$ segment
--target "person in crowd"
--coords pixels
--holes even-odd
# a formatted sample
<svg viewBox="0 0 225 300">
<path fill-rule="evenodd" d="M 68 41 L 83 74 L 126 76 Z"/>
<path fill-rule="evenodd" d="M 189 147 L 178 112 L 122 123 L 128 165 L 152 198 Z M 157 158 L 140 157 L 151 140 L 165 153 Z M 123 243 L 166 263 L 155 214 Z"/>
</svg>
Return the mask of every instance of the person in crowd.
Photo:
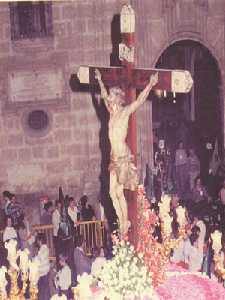
<svg viewBox="0 0 225 300">
<path fill-rule="evenodd" d="M 14 239 L 18 240 L 18 236 L 16 231 L 14 227 L 12 226 L 12 222 L 11 217 L 8 216 L 6 219 L 6 226 L 3 233 L 3 241 L 4 243 L 12 239 Z"/>
<path fill-rule="evenodd" d="M 195 183 L 194 187 L 192 191 L 192 195 L 191 199 L 192 201 L 192 205 L 190 208 L 192 212 L 192 214 L 196 216 L 197 214 L 202 217 L 208 214 L 209 214 L 209 196 L 206 189 L 202 184 L 200 176 L 199 176 L 195 179 Z"/>
<path fill-rule="evenodd" d="M 176 177 L 176 181 L 178 193 L 182 200 L 185 198 L 185 195 L 187 191 L 188 181 L 188 169 L 187 158 L 187 154 L 182 141 L 180 141 L 177 149 L 175 155 L 175 161 Z"/>
<path fill-rule="evenodd" d="M 79 236 L 77 242 L 77 246 L 74 251 L 74 261 L 77 274 L 78 275 L 82 275 L 84 272 L 89 273 L 91 272 L 91 267 L 92 263 L 91 258 L 90 258 L 85 254 L 84 249 L 84 241 L 83 236 Z"/>
<path fill-rule="evenodd" d="M 73 219 L 76 223 L 77 214 L 76 213 L 76 204 L 73 198 L 68 196 L 65 197 L 69 198 L 63 202 L 62 201 L 62 206 L 61 215 L 57 237 L 58 239 L 59 253 L 63 253 L 67 258 L 67 262 L 72 272 L 72 283 L 74 284 L 76 281 L 76 272 L 74 264 L 74 251 L 75 233 L 75 229 Z"/>
<path fill-rule="evenodd" d="M 88 197 L 85 195 L 83 195 L 80 200 L 81 206 L 81 221 L 85 221 L 84 222 L 88 221 L 92 221 L 96 219 L 95 217 L 95 213 L 91 205 L 89 204 L 88 203 Z M 95 228 L 96 225 L 93 223 L 90 224 L 90 223 L 85 225 L 85 237 L 88 237 L 88 241 L 94 240 L 93 241 L 95 247 L 96 243 Z M 92 245 L 89 243 L 87 243 L 87 247 L 90 248 Z"/>
<path fill-rule="evenodd" d="M 38 249 L 37 257 L 36 255 L 35 259 L 37 259 L 39 263 L 39 273 L 40 277 L 38 283 L 38 300 L 49 300 L 50 298 L 49 276 L 50 267 L 49 256 L 49 249 L 46 243 L 46 237 L 44 233 L 39 233 L 36 237 L 36 245 Z"/>
<path fill-rule="evenodd" d="M 17 200 L 17 199 L 14 193 L 13 195 L 12 193 L 11 198 L 11 205 L 12 203 L 11 210 L 11 215 L 13 226 L 17 229 L 18 229 L 22 226 L 24 218 L 24 213 L 20 204 Z"/>
<path fill-rule="evenodd" d="M 189 181 L 190 189 L 191 191 L 194 187 L 194 181 L 196 177 L 200 174 L 200 162 L 193 148 L 189 149 L 189 155 L 187 160 L 188 166 Z"/>
<path fill-rule="evenodd" d="M 10 207 L 11 203 L 12 195 L 9 191 L 4 191 L 3 194 L 3 199 L 5 202 L 4 211 L 5 209 L 5 215 L 8 216 L 10 215 Z"/>
<path fill-rule="evenodd" d="M 17 229 L 19 229 L 22 224 L 24 218 L 24 214 L 22 209 L 20 205 L 17 201 L 16 198 L 16 196 L 8 191 L 4 191 L 3 194 L 3 196 L 5 200 L 5 212 L 6 216 L 10 216 L 12 221 L 12 225 Z"/>
<path fill-rule="evenodd" d="M 0 201 L 0 230 L 4 230 L 5 226 L 5 223 L 6 221 L 4 209 L 2 208 L 2 204 Z"/>
<path fill-rule="evenodd" d="M 219 193 L 219 210 L 221 226 L 222 231 L 225 232 L 225 179 L 224 179 L 222 188 L 221 189 Z"/>
<path fill-rule="evenodd" d="M 73 294 L 71 290 L 72 279 L 71 270 L 67 263 L 67 258 L 65 255 L 61 254 L 59 256 L 59 268 L 60 268 L 55 277 L 55 285 L 57 289 L 58 293 L 60 293 L 66 296 L 68 300 L 73 299 Z"/>
<path fill-rule="evenodd" d="M 78 212 L 76 202 L 74 198 L 73 197 L 69 197 L 68 213 L 68 215 L 73 226 L 74 227 L 76 226 L 77 222 L 77 214 Z"/>
<path fill-rule="evenodd" d="M 53 205 L 52 201 L 48 201 L 48 202 L 44 204 L 44 210 L 43 214 L 42 214 L 40 219 L 41 225 L 48 225 L 52 224 L 52 217 L 53 209 Z"/>
<path fill-rule="evenodd" d="M 211 239 L 209 239 L 206 241 L 206 245 L 204 249 L 204 253 L 203 264 L 202 271 L 205 273 L 211 278 L 211 274 L 213 263 L 213 254 L 212 243 Z"/>
<path fill-rule="evenodd" d="M 53 233 L 53 241 L 55 250 L 56 260 L 57 262 L 58 260 L 58 259 L 60 251 L 60 243 L 58 234 L 59 230 L 59 228 L 61 220 L 61 212 L 62 206 L 61 201 L 57 200 L 56 199 L 55 205 L 55 209 L 52 215 Z"/>
<path fill-rule="evenodd" d="M 203 251 L 201 247 L 199 249 L 199 245 L 198 242 L 200 233 L 200 229 L 198 226 L 194 226 L 192 229 L 191 235 L 190 236 L 184 243 L 184 261 L 187 266 L 188 270 L 192 272 L 197 272 L 201 271 L 203 260 Z"/>
<path fill-rule="evenodd" d="M 7 258 L 8 254 L 7 252 L 8 252 L 6 248 L 5 247 L 4 243 L 1 240 L 0 243 L 0 269 L 2 266 L 6 266 L 8 269 L 9 265 L 9 262 Z"/>
<path fill-rule="evenodd" d="M 198 240 L 198 245 L 199 249 L 202 249 L 202 252 L 204 247 L 206 235 L 206 226 L 204 222 L 200 216 L 195 216 L 194 219 L 192 226 L 197 226 L 200 230 Z"/>
<path fill-rule="evenodd" d="M 173 204 L 171 200 L 171 207 L 173 207 L 173 209 L 171 209 L 171 213 L 173 217 L 173 220 L 171 224 L 172 228 L 172 237 L 177 240 L 179 231 L 179 225 L 177 221 L 176 207 L 177 208 L 179 204 L 179 197 L 175 196 L 174 199 L 173 197 L 171 198 L 175 201 L 174 202 Z M 181 240 L 177 246 L 177 247 L 173 249 L 172 254 L 170 260 L 173 263 L 183 266 L 184 258 L 184 240 Z"/>
<path fill-rule="evenodd" d="M 89 204 L 88 203 L 88 198 L 85 194 L 84 196 L 82 196 L 80 200 L 81 206 L 81 220 L 84 221 L 90 221 L 94 219 L 95 218 L 95 214 L 93 209 L 91 205 Z"/>
<path fill-rule="evenodd" d="M 30 224 L 27 218 L 25 217 L 23 222 L 20 227 L 18 231 L 18 233 L 20 241 L 20 246 L 23 251 L 25 248 L 29 249 L 30 252 L 32 252 L 32 245 L 34 244 L 35 240 L 35 234 L 31 231 L 30 226 Z"/>
<path fill-rule="evenodd" d="M 177 247 L 173 249 L 173 252 L 170 259 L 171 262 L 179 265 L 183 266 L 184 258 L 184 240 L 180 241 L 180 242 Z"/>
</svg>

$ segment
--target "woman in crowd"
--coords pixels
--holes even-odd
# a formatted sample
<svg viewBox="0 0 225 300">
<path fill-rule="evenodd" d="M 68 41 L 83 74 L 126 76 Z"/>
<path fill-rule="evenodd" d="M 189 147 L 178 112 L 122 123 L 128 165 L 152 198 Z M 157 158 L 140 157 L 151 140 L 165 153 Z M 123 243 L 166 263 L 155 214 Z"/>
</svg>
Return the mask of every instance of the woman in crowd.
<svg viewBox="0 0 225 300">
<path fill-rule="evenodd" d="M 176 150 L 175 157 L 176 177 L 176 182 L 178 193 L 182 200 L 184 199 L 188 188 L 188 169 L 187 158 L 187 154 L 182 141 L 180 141 L 178 145 L 178 149 Z"/>
<path fill-rule="evenodd" d="M 61 254 L 59 256 L 59 270 L 56 275 L 55 280 L 55 285 L 58 291 L 58 294 L 64 294 L 67 298 L 68 300 L 73 299 L 73 294 L 71 290 L 72 277 L 71 270 L 67 263 L 67 257 Z"/>
<path fill-rule="evenodd" d="M 49 256 L 49 249 L 46 243 L 46 237 L 44 233 L 39 233 L 36 237 L 36 245 L 38 249 L 38 252 L 36 257 L 34 257 L 38 260 L 39 264 L 39 275 L 40 277 L 38 283 L 38 300 L 49 300 L 50 298 L 49 276 L 50 267 Z"/>
<path fill-rule="evenodd" d="M 189 179 L 190 189 L 191 191 L 194 187 L 194 183 L 195 179 L 200 173 L 200 163 L 198 158 L 194 150 L 194 149 L 191 148 L 189 151 L 188 162 L 188 169 Z"/>
<path fill-rule="evenodd" d="M 192 228 L 192 232 L 190 236 L 184 243 L 184 261 L 187 266 L 189 271 L 193 272 L 197 272 L 201 271 L 203 260 L 203 250 L 200 246 L 199 248 L 199 241 L 200 229 L 197 225 Z"/>
<path fill-rule="evenodd" d="M 30 224 L 26 217 L 18 230 L 18 233 L 20 242 L 20 246 L 23 251 L 26 248 L 28 248 L 31 253 L 33 251 L 32 246 L 35 241 L 35 235 L 32 231 L 30 227 Z"/>
<path fill-rule="evenodd" d="M 204 187 L 202 183 L 199 175 L 195 180 L 195 183 L 194 187 L 192 191 L 192 204 L 190 208 L 192 212 L 193 215 L 198 215 L 199 217 L 203 217 L 208 214 L 209 214 L 209 197 L 205 187 Z"/>
<path fill-rule="evenodd" d="M 91 271 L 92 260 L 85 254 L 84 249 L 84 241 L 83 236 L 79 236 L 77 242 L 77 246 L 74 251 L 74 261 L 77 274 L 77 275 L 81 275 L 85 272 L 89 274 Z"/>
<path fill-rule="evenodd" d="M 6 226 L 3 233 L 3 241 L 4 243 L 12 239 L 16 239 L 18 242 L 18 237 L 17 233 L 15 229 L 12 225 L 12 222 L 11 217 L 8 216 L 6 219 Z"/>
</svg>

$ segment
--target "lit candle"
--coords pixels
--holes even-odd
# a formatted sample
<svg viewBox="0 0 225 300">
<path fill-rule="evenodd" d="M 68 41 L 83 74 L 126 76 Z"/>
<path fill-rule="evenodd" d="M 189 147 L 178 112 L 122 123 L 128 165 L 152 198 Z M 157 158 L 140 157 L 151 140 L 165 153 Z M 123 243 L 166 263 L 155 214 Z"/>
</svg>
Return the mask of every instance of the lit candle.
<svg viewBox="0 0 225 300">
<path fill-rule="evenodd" d="M 162 217 L 167 214 L 169 213 L 170 209 L 170 207 L 171 197 L 167 195 L 165 195 L 161 198 L 161 202 L 159 204 L 160 213 L 160 217 Z"/>
<path fill-rule="evenodd" d="M 32 286 L 36 286 L 38 282 L 39 278 L 39 263 L 37 259 L 33 259 L 33 260 L 29 262 L 29 279 L 31 283 Z"/>
<path fill-rule="evenodd" d="M 185 216 L 185 208 L 181 207 L 183 206 L 179 206 L 176 208 L 177 220 L 181 228 L 183 225 L 184 225 L 186 217 Z"/>
<path fill-rule="evenodd" d="M 6 242 L 5 243 L 5 248 L 7 249 L 8 253 L 8 254 L 7 258 L 10 264 L 10 266 L 16 270 L 18 270 L 18 266 L 16 261 L 18 256 L 17 251 L 17 241 L 13 239 Z"/>
<path fill-rule="evenodd" d="M 26 274 L 28 270 L 29 266 L 29 250 L 27 249 L 22 250 L 24 251 L 18 251 L 19 256 L 20 260 L 20 268 L 22 272 L 22 273 Z"/>
<path fill-rule="evenodd" d="M 5 266 L 2 266 L 0 269 L 0 291 L 2 296 L 5 297 L 6 297 L 7 294 L 6 289 L 7 281 L 5 275 L 7 272 L 7 270 Z"/>
<path fill-rule="evenodd" d="M 218 254 L 222 247 L 221 241 L 222 235 L 222 233 L 220 231 L 216 230 L 215 229 L 214 233 L 211 234 L 212 243 L 212 247 L 213 249 L 216 253 L 217 254 Z"/>
<path fill-rule="evenodd" d="M 164 215 L 162 222 L 163 220 L 163 229 L 164 233 L 168 236 L 171 234 L 172 230 L 171 224 L 173 220 L 173 218 L 168 214 L 166 215 Z"/>
</svg>

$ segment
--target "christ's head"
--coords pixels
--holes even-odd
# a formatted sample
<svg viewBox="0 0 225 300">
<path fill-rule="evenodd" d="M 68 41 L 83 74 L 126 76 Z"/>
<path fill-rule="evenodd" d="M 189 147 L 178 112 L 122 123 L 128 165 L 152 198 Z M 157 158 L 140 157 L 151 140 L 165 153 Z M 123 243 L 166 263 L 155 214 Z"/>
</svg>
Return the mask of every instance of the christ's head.
<svg viewBox="0 0 225 300">
<path fill-rule="evenodd" d="M 114 112 L 125 103 L 125 94 L 122 90 L 121 88 L 117 87 L 113 87 L 109 89 L 108 102 L 109 107 L 110 111 Z"/>
</svg>

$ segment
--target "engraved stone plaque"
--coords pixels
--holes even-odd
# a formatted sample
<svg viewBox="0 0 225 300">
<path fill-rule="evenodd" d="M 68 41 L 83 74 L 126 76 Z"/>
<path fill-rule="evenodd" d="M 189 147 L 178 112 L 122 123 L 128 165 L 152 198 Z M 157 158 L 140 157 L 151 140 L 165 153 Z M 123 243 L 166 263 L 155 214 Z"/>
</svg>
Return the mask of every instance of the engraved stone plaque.
<svg viewBox="0 0 225 300">
<path fill-rule="evenodd" d="M 49 69 L 51 70 L 43 69 L 37 71 L 31 70 L 20 70 L 14 71 L 9 73 L 9 91 L 10 101 L 13 103 L 46 101 L 59 99 L 63 97 L 63 83 L 64 83 L 62 70 L 58 69 Z"/>
</svg>

